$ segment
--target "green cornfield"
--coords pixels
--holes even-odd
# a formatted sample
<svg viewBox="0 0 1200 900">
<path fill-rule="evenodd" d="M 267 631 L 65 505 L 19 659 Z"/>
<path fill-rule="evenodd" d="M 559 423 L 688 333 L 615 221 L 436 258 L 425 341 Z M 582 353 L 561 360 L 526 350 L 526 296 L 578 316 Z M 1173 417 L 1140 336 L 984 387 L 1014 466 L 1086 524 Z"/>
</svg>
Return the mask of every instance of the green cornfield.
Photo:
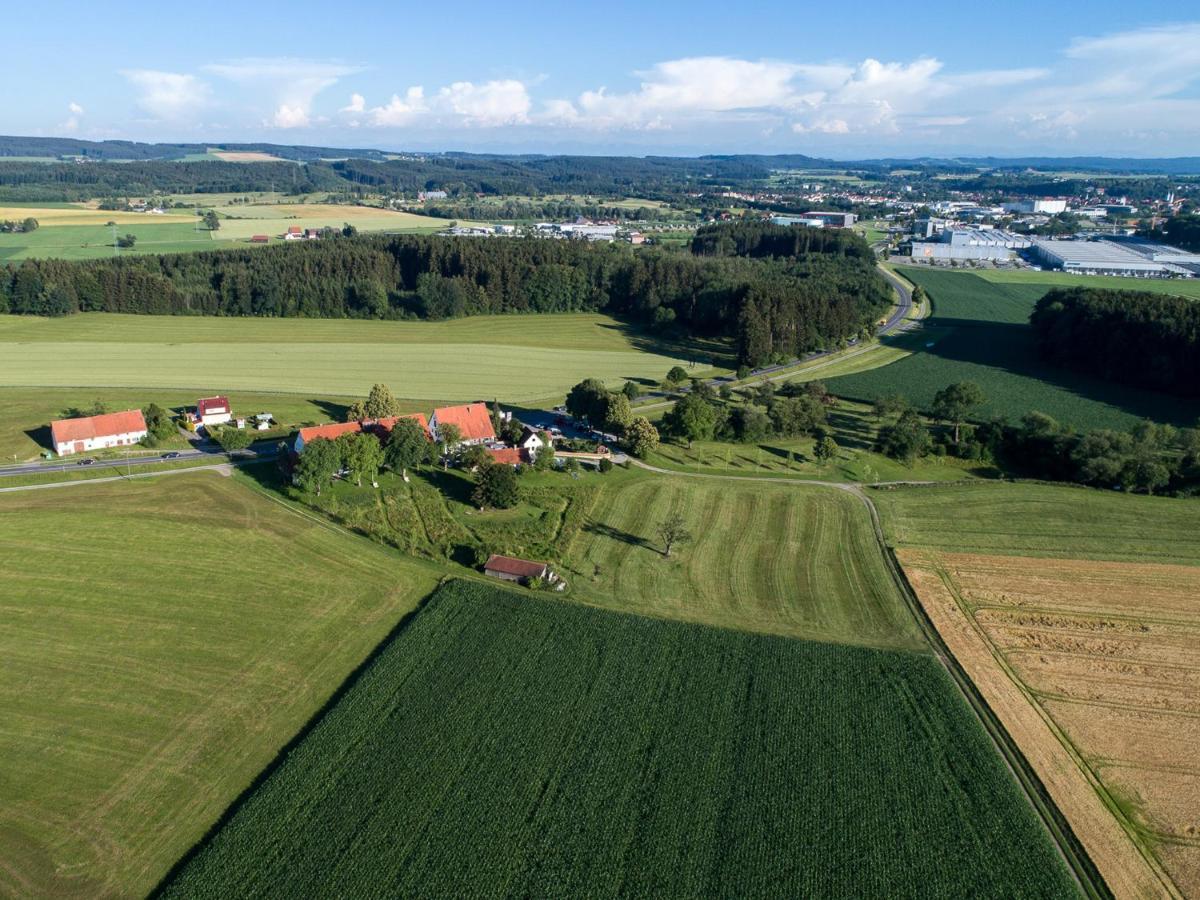
<svg viewBox="0 0 1200 900">
<path fill-rule="evenodd" d="M 1073 882 L 997 754 L 932 655 L 809 642 L 627 615 L 465 582 L 450 582 L 437 592 L 159 889 L 166 897 L 336 896 L 505 897 L 1061 897 L 1077 895 Z"/>
</svg>

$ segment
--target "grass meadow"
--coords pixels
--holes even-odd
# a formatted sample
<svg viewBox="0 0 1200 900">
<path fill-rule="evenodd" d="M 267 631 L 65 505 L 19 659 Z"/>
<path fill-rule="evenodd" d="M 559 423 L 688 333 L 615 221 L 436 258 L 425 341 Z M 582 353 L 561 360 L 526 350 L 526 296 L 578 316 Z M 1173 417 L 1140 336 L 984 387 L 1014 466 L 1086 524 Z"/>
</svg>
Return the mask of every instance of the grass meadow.
<svg viewBox="0 0 1200 900">
<path fill-rule="evenodd" d="M 288 509 L 233 477 L 195 474 L 0 495 L 0 609 L 3 613 L 0 752 L 4 799 L 0 812 L 0 894 L 7 896 L 144 896 L 374 647 L 434 586 L 436 576 L 414 563 Z"/>
<path fill-rule="evenodd" d="M 463 582 L 444 585 L 163 887 L 163 897 L 298 895 L 665 897 L 726 896 L 1073 896 L 1074 885 L 1006 769 L 933 656 L 813 643 L 629 616 Z"/>
<path fill-rule="evenodd" d="M 1197 564 L 1200 560 L 1200 504 L 1190 500 L 1131 495 L 1086 488 L 1028 483 L 981 483 L 872 490 L 871 496 L 879 509 L 888 541 L 897 546 L 973 553 L 1142 562 Z"/>
<path fill-rule="evenodd" d="M 922 639 L 880 556 L 868 512 L 860 498 L 836 489 L 790 484 L 733 483 L 680 476 L 639 475 L 618 480 L 609 475 L 591 512 L 569 548 L 565 562 L 576 598 L 617 610 L 740 629 L 832 641 L 890 647 L 922 648 Z M 655 530 L 658 522 L 674 511 L 683 515 L 695 540 L 676 548 L 667 559 Z"/>
<path fill-rule="evenodd" d="M 28 430 L 43 426 L 65 406 L 81 406 L 98 397 L 114 405 L 143 407 L 154 398 L 167 398 L 171 407 L 217 391 L 247 396 L 246 403 L 273 413 L 281 422 L 328 421 L 344 409 L 346 397 L 364 397 L 373 383 L 386 382 L 396 396 L 412 399 L 415 410 L 439 402 L 497 398 L 513 404 L 557 403 L 571 386 L 586 377 L 600 377 L 616 387 L 628 378 L 659 382 L 670 368 L 702 354 L 695 348 L 666 344 L 602 315 L 475 317 L 441 323 L 163 317 L 83 314 L 57 319 L 0 316 L 0 393 L 16 405 L 0 411 L 0 455 L 38 453 Z"/>
<path fill-rule="evenodd" d="M 914 333 L 882 340 L 885 346 L 908 353 L 884 366 L 828 379 L 831 392 L 863 401 L 891 393 L 906 394 L 916 405 L 927 408 L 938 389 L 962 380 L 976 381 L 988 397 L 979 417 L 1003 416 L 1013 422 L 1030 411 L 1041 411 L 1072 427 L 1125 429 L 1145 418 L 1181 425 L 1193 425 L 1200 416 L 1200 403 L 1112 383 L 1049 365 L 1039 358 L 1027 320 L 1034 304 L 1053 284 L 1045 282 L 987 280 L 975 273 L 908 268 L 900 269 L 906 277 L 925 288 L 932 300 L 932 314 L 926 327 Z M 1142 286 L 1130 279 L 1108 278 L 1108 288 L 1133 289 Z"/>
<path fill-rule="evenodd" d="M 100 210 L 84 204 L 20 205 L 0 206 L 0 219 L 21 219 L 31 216 L 39 221 L 40 228 L 30 233 L 0 234 L 0 262 L 36 258 L 92 259 L 134 254 L 190 252 L 217 249 L 247 242 L 252 235 L 267 234 L 276 243 L 289 226 L 341 229 L 347 221 L 361 231 L 382 231 L 408 233 L 430 233 L 447 228 L 448 221 L 418 214 L 352 205 L 312 203 L 231 203 L 232 198 L 244 195 L 200 195 L 185 195 L 201 208 L 214 208 L 221 218 L 221 228 L 214 232 L 197 227 L 196 209 L 170 209 L 164 215 Z M 115 222 L 117 235 L 132 234 L 138 239 L 132 249 L 115 249 L 111 222 Z"/>
</svg>

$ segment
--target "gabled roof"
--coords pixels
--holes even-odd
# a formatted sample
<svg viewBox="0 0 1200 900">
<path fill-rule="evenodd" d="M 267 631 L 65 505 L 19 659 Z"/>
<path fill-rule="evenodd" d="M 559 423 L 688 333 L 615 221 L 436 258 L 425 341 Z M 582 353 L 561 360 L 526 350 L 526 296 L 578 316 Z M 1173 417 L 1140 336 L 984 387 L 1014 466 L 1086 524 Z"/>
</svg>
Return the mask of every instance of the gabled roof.
<svg viewBox="0 0 1200 900">
<path fill-rule="evenodd" d="M 549 567 L 546 563 L 537 562 L 493 554 L 489 558 L 484 567 L 485 571 L 496 572 L 522 578 L 541 578 Z"/>
<path fill-rule="evenodd" d="M 231 407 L 227 397 L 219 395 L 211 397 L 198 399 L 196 406 L 198 415 L 203 416 L 212 413 L 227 413 L 231 412 Z"/>
<path fill-rule="evenodd" d="M 345 434 L 364 431 L 376 434 L 380 439 L 385 438 L 399 420 L 405 418 L 414 419 L 428 433 L 428 422 L 423 413 L 414 413 L 396 417 L 387 417 L 377 420 L 365 420 L 342 423 L 334 423 L 308 427 L 299 429 L 298 433 L 304 444 L 319 438 L 335 440 Z"/>
<path fill-rule="evenodd" d="M 415 421 L 428 433 L 429 429 L 429 423 L 427 417 L 422 413 L 413 413 L 395 417 L 386 417 L 378 420 L 377 425 L 389 433 L 400 419 L 411 419 Z"/>
<path fill-rule="evenodd" d="M 301 234 L 304 230 L 299 226 L 289 226 L 287 230 L 288 234 Z"/>
<path fill-rule="evenodd" d="M 488 449 L 486 451 L 495 464 L 503 464 L 516 466 L 528 462 L 528 454 L 523 449 L 516 447 L 510 448 Z"/>
<path fill-rule="evenodd" d="M 434 413 L 438 426 L 452 424 L 458 427 L 464 440 L 490 440 L 496 437 L 488 408 L 485 403 L 472 403 L 464 405 L 435 409 Z"/>
<path fill-rule="evenodd" d="M 52 439 L 56 447 L 60 444 L 122 434 L 143 432 L 147 430 L 142 412 L 137 409 L 88 417 L 58 420 L 51 423 Z"/>
<path fill-rule="evenodd" d="M 344 423 L 335 423 L 301 428 L 298 433 L 305 444 L 320 438 L 334 440 L 344 434 L 362 431 L 362 423 L 355 421 Z"/>
</svg>

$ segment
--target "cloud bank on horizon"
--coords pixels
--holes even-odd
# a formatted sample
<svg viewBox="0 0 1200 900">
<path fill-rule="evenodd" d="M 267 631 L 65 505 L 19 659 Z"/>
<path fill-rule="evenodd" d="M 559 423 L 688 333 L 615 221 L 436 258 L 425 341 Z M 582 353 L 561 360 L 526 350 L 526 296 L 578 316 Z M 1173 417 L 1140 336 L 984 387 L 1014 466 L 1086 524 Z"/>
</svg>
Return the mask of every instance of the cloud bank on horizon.
<svg viewBox="0 0 1200 900">
<path fill-rule="evenodd" d="M 658 61 L 637 73 L 633 89 L 611 90 L 601 84 L 570 96 L 556 90 L 552 77 L 452 81 L 445 84 L 402 84 L 376 97 L 355 82 L 369 67 L 341 61 L 270 57 L 217 61 L 193 71 L 119 70 L 141 115 L 142 130 L 158 127 L 180 139 L 238 140 L 237 134 L 267 135 L 276 141 L 404 147 L 434 140 L 460 143 L 615 143 L 646 148 L 685 146 L 714 151 L 845 153 L 872 146 L 878 156 L 940 146 L 948 153 L 989 147 L 998 152 L 1050 146 L 1064 153 L 1120 152 L 1135 155 L 1185 154 L 1200 136 L 1200 22 L 1149 27 L 1071 40 L 1043 66 L 955 71 L 933 56 L 849 62 L 697 56 Z M 59 132 L 86 136 L 84 109 L 72 98 Z M 109 121 L 104 136 L 116 136 Z"/>
</svg>

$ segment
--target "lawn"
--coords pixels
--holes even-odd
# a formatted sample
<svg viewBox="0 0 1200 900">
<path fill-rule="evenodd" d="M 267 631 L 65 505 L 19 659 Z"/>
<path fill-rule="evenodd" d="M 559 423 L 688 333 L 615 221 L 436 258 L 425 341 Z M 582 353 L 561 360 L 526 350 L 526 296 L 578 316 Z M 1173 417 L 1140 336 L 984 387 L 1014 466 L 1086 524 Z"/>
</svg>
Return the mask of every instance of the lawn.
<svg viewBox="0 0 1200 900">
<path fill-rule="evenodd" d="M 416 564 L 288 510 L 235 477 L 195 474 L 0 495 L 0 672 L 0 777 L 4 798 L 0 813 L 0 894 L 8 896 L 143 896 L 218 817 L 381 639 L 431 590 L 436 578 Z"/>
<path fill-rule="evenodd" d="M 866 506 L 848 491 L 797 484 L 754 484 L 675 476 L 640 475 L 618 481 L 614 475 L 601 479 L 600 497 L 567 552 L 565 566 L 574 597 L 614 609 L 747 630 L 850 643 L 913 648 L 923 646 L 916 626 L 882 561 Z M 682 514 L 695 540 L 678 547 L 665 559 L 656 525 L 672 511 Z"/>
<path fill-rule="evenodd" d="M 215 241 L 244 240 L 256 234 L 267 234 L 276 238 L 290 227 L 317 228 L 332 227 L 340 230 L 347 221 L 361 231 L 416 232 L 430 232 L 442 230 L 449 226 L 450 221 L 412 213 L 352 205 L 308 204 L 293 203 L 286 204 L 242 205 L 216 208 L 221 218 L 220 229 L 212 235 Z"/>
<path fill-rule="evenodd" d="M 118 236 L 133 234 L 137 239 L 134 248 L 114 250 L 113 229 L 103 224 L 103 219 L 97 224 L 44 225 L 37 230 L 27 234 L 0 234 L 0 258 L 15 261 L 27 258 L 97 259 L 139 254 L 188 252 L 196 250 L 212 250 L 216 248 L 207 229 L 196 230 L 193 219 L 143 216 L 135 223 L 119 225 L 116 229 Z"/>
<path fill-rule="evenodd" d="M 1131 290 L 1171 294 L 1200 299 L 1200 279 L 1140 279 L 1110 276 L 1080 275 L 1058 272 L 1000 269 L 982 269 L 973 273 L 984 280 L 996 284 L 1034 285 L 1043 290 L 1055 287 L 1066 287 L 1073 286 L 1099 288 L 1111 290 Z"/>
<path fill-rule="evenodd" d="M 598 377 L 617 387 L 625 378 L 660 380 L 673 365 L 686 364 L 695 349 L 665 344 L 604 316 L 588 314 L 476 317 L 442 323 L 161 317 L 85 314 L 53 320 L 0 317 L 0 387 L 85 387 L 84 394 L 106 387 L 288 393 L 312 396 L 364 396 L 374 382 L 388 383 L 397 396 L 465 401 L 483 398 L 519 403 L 564 395 L 571 386 L 586 377 Z"/>
<path fill-rule="evenodd" d="M 967 380 L 979 383 L 988 399 L 979 415 L 983 417 L 1003 416 L 1013 422 L 1030 411 L 1041 411 L 1072 427 L 1126 429 L 1144 418 L 1190 426 L 1200 417 L 1200 404 L 1092 378 L 1049 365 L 1039 358 L 1027 320 L 1034 303 L 1050 285 L 1025 283 L 993 283 L 976 274 L 904 268 L 904 275 L 927 289 L 934 309 L 925 329 L 912 334 L 883 339 L 884 345 L 910 354 L 881 367 L 829 379 L 830 390 L 842 396 L 865 400 L 892 393 L 903 393 L 919 406 L 927 409 L 937 391 L 951 383 Z M 1109 279 L 1124 288 L 1137 287 L 1128 279 Z"/>
<path fill-rule="evenodd" d="M 455 581 L 442 588 L 389 644 L 164 887 L 166 897 L 291 896 L 730 896 L 1065 897 L 1076 893 L 1073 883 L 1009 774 L 937 662 L 928 655 L 819 644 L 616 614 Z"/>
<path fill-rule="evenodd" d="M 1195 564 L 1200 561 L 1200 505 L 1196 501 L 1122 494 L 1086 488 L 1022 483 L 978 483 L 973 484 L 872 490 L 871 495 L 880 511 L 888 541 L 898 546 L 977 553 L 1125 561 Z"/>
</svg>

